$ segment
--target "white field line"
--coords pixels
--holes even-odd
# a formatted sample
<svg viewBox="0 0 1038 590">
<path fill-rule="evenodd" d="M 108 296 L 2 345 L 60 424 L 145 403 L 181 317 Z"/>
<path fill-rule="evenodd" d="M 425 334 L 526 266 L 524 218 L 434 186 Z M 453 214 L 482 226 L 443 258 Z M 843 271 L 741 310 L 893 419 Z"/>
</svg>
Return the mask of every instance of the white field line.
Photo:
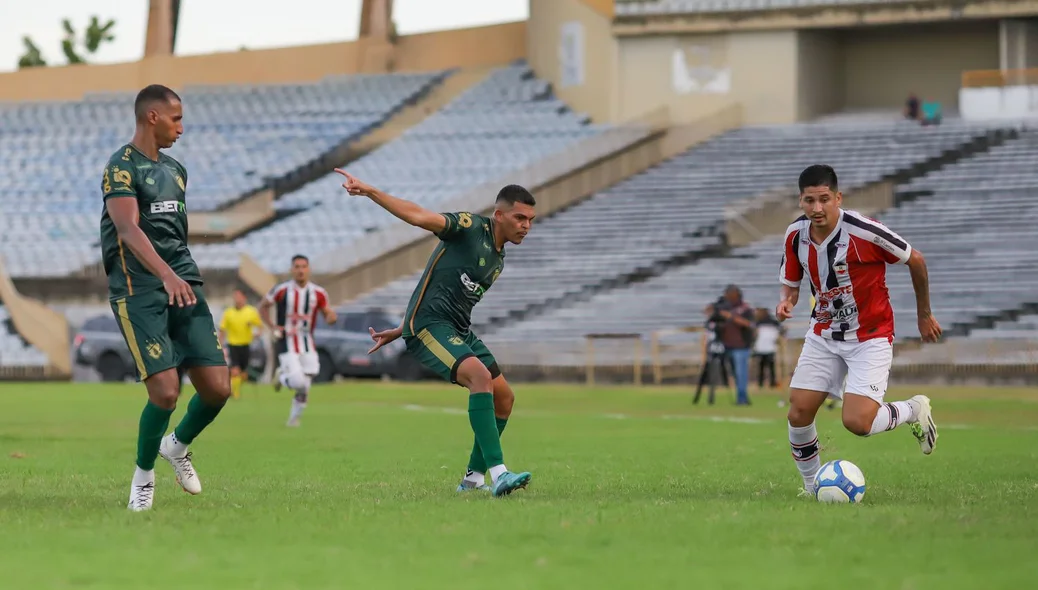
<svg viewBox="0 0 1038 590">
<path fill-rule="evenodd" d="M 709 416 L 665 414 L 656 416 L 636 416 L 620 413 L 590 414 L 570 414 L 539 411 L 520 411 L 515 413 L 520 416 L 551 416 L 555 417 L 568 415 L 583 416 L 589 416 L 613 420 L 684 420 L 705 422 L 724 423 L 753 424 L 757 425 L 766 424 L 779 424 L 785 420 L 749 417 L 729 416 Z M 439 413 L 453 415 L 467 415 L 467 411 L 463 409 L 450 407 L 434 407 L 411 404 L 400 406 L 395 406 L 407 411 L 430 413 Z M 976 430 L 979 426 L 966 424 L 939 424 L 939 429 L 956 430 Z M 1016 431 L 1038 431 L 1038 426 L 1026 426 L 1024 427 L 990 427 Z"/>
</svg>

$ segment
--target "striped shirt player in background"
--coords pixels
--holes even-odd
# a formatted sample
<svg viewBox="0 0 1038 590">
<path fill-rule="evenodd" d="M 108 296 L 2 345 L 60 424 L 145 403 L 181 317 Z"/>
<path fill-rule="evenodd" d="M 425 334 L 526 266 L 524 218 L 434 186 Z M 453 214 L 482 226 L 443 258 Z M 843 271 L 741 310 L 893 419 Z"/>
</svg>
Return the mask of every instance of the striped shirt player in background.
<svg viewBox="0 0 1038 590">
<path fill-rule="evenodd" d="M 275 341 L 275 350 L 278 354 L 278 368 L 274 374 L 274 390 L 279 391 L 284 385 L 295 391 L 287 426 L 294 427 L 299 425 L 299 420 L 306 406 L 313 377 L 320 373 L 319 357 L 315 347 L 313 336 L 317 313 L 322 313 L 328 324 L 334 324 L 338 317 L 330 306 L 327 292 L 319 286 L 310 282 L 310 265 L 307 256 L 297 255 L 292 258 L 291 271 L 293 278 L 274 287 L 261 302 L 260 316 L 271 330 Z M 276 307 L 276 321 L 271 323 L 269 311 L 271 307 Z"/>
<path fill-rule="evenodd" d="M 843 425 L 852 433 L 867 437 L 908 423 L 924 454 L 933 452 L 937 437 L 929 398 L 920 394 L 907 401 L 883 403 L 893 355 L 894 318 L 885 281 L 887 264 L 907 264 L 916 296 L 919 334 L 924 342 L 935 342 L 941 335 L 941 327 L 931 313 L 927 271 L 923 255 L 882 224 L 853 211 L 841 209 L 842 199 L 835 171 L 827 165 L 813 165 L 803 171 L 799 179 L 801 215 L 786 231 L 780 272 L 781 300 L 775 311 L 780 322 L 790 318 L 799 297 L 801 280 L 807 275 L 816 302 L 811 314 L 811 324 L 790 383 L 789 436 L 793 455 L 808 493 L 814 493 L 814 479 L 821 465 L 815 421 L 816 413 L 830 393 L 846 393 L 842 410 Z"/>
</svg>

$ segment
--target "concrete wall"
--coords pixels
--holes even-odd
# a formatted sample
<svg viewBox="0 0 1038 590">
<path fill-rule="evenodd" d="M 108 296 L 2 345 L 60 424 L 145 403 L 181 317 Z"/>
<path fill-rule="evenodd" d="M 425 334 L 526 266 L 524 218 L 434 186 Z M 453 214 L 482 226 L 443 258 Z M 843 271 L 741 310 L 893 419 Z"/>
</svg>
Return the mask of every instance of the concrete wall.
<svg viewBox="0 0 1038 590">
<path fill-rule="evenodd" d="M 948 108 L 956 106 L 962 71 L 999 67 L 999 28 L 996 20 L 951 23 L 833 29 L 749 31 L 620 37 L 616 118 L 622 120 L 662 105 L 669 105 L 676 121 L 690 121 L 728 101 L 742 103 L 747 124 L 789 123 L 847 109 L 898 110 L 909 92 L 917 92 L 922 99 L 942 101 Z"/>
<path fill-rule="evenodd" d="M 620 40 L 619 97 L 618 118 L 625 119 L 664 104 L 670 106 L 676 121 L 691 121 L 729 102 L 742 102 L 746 123 L 772 123 L 796 120 L 797 110 L 795 80 L 798 54 L 797 33 L 793 31 L 764 31 L 672 36 L 630 37 Z"/>
<path fill-rule="evenodd" d="M 316 81 L 328 75 L 356 73 L 363 70 L 372 71 L 369 53 L 385 51 L 385 44 L 363 40 L 352 42 L 221 53 L 195 56 L 154 56 L 132 63 L 35 68 L 0 74 L 0 100 L 78 99 L 88 92 L 111 91 L 133 91 L 151 83 L 161 83 L 178 89 L 192 84 L 279 83 Z M 526 22 L 399 37 L 389 61 L 394 71 L 424 71 L 457 67 L 501 65 L 526 56 Z"/>
<path fill-rule="evenodd" d="M 923 100 L 938 100 L 948 107 L 957 105 L 962 72 L 968 70 L 998 69 L 999 65 L 999 34 L 997 21 L 988 21 L 866 28 L 847 30 L 841 34 L 844 56 L 846 107 L 851 109 L 872 108 L 900 108 L 909 92 L 916 92 Z"/>
<path fill-rule="evenodd" d="M 530 0 L 530 18 L 527 25 L 527 60 L 538 76 L 551 82 L 557 95 L 576 110 L 587 113 L 596 121 L 610 121 L 616 119 L 616 76 L 618 57 L 618 45 L 611 32 L 611 19 L 601 11 L 608 7 L 591 5 L 583 0 Z M 563 51 L 569 52 L 568 59 L 582 75 L 575 77 L 563 75 Z M 577 46 L 568 46 L 564 39 L 567 33 L 576 35 Z"/>
<path fill-rule="evenodd" d="M 803 120 L 838 111 L 843 108 L 846 98 L 846 71 L 844 67 L 844 51 L 837 31 L 811 30 L 798 32 L 798 67 L 797 108 L 798 119 Z"/>
</svg>

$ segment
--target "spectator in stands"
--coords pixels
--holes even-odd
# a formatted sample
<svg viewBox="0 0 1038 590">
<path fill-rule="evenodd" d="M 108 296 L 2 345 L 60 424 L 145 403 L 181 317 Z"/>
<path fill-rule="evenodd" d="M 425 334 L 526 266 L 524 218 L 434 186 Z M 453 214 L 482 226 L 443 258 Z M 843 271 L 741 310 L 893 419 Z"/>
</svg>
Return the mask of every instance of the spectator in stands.
<svg viewBox="0 0 1038 590">
<path fill-rule="evenodd" d="M 758 360 L 758 385 L 762 390 L 765 385 L 765 374 L 769 373 L 769 383 L 771 388 L 778 388 L 776 369 L 776 357 L 781 339 L 785 334 L 785 328 L 774 317 L 768 309 L 759 307 L 756 311 L 756 330 L 753 351 L 753 356 Z"/>
<path fill-rule="evenodd" d="M 704 385 L 709 385 L 708 402 L 712 406 L 715 402 L 715 388 L 723 383 L 727 387 L 728 380 L 725 349 L 720 328 L 724 324 L 724 320 L 719 314 L 716 306 L 712 304 L 706 307 L 704 311 L 707 319 L 703 329 L 702 346 L 702 368 L 694 398 L 693 403 L 698 404 Z"/>
<path fill-rule="evenodd" d="M 910 93 L 905 103 L 903 114 L 906 119 L 911 120 L 918 120 L 920 117 L 920 102 L 915 93 Z"/>
<path fill-rule="evenodd" d="M 743 299 L 741 289 L 735 285 L 729 285 L 718 308 L 719 315 L 724 321 L 721 332 L 727 355 L 731 360 L 736 383 L 737 397 L 737 405 L 750 405 L 748 390 L 751 351 L 754 331 L 754 311 Z"/>
<path fill-rule="evenodd" d="M 923 126 L 934 125 L 940 125 L 942 118 L 942 110 L 941 103 L 934 101 L 927 101 L 922 104 L 922 112 L 921 123 Z"/>
</svg>

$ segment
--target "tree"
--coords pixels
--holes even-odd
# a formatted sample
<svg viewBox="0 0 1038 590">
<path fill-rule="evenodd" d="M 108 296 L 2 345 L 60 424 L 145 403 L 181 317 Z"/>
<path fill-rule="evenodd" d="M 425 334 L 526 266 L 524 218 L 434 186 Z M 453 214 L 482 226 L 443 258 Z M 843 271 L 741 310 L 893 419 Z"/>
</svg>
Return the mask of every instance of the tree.
<svg viewBox="0 0 1038 590">
<path fill-rule="evenodd" d="M 46 62 L 43 57 L 40 50 L 28 36 L 22 38 L 23 45 L 25 48 L 25 53 L 19 58 L 18 67 L 23 68 L 46 66 Z"/>
<path fill-rule="evenodd" d="M 91 20 L 85 32 L 84 38 L 80 40 L 87 53 L 94 54 L 103 43 L 113 41 L 115 38 L 111 31 L 115 24 L 114 19 L 110 19 L 102 26 L 97 16 L 91 16 Z M 86 63 L 76 47 L 77 36 L 69 20 L 63 18 L 62 25 L 66 34 L 62 42 L 62 49 L 69 64 Z"/>
<path fill-rule="evenodd" d="M 81 39 L 77 34 L 69 19 L 62 19 L 62 25 L 65 35 L 60 45 L 68 64 L 77 64 L 86 63 L 83 53 L 94 54 L 105 43 L 114 41 L 115 37 L 112 31 L 115 25 L 114 19 L 109 19 L 102 25 L 97 15 L 92 17 Z M 23 37 L 23 43 L 25 47 L 25 53 L 19 60 L 19 68 L 37 67 L 47 65 L 37 45 L 28 37 Z"/>
</svg>

